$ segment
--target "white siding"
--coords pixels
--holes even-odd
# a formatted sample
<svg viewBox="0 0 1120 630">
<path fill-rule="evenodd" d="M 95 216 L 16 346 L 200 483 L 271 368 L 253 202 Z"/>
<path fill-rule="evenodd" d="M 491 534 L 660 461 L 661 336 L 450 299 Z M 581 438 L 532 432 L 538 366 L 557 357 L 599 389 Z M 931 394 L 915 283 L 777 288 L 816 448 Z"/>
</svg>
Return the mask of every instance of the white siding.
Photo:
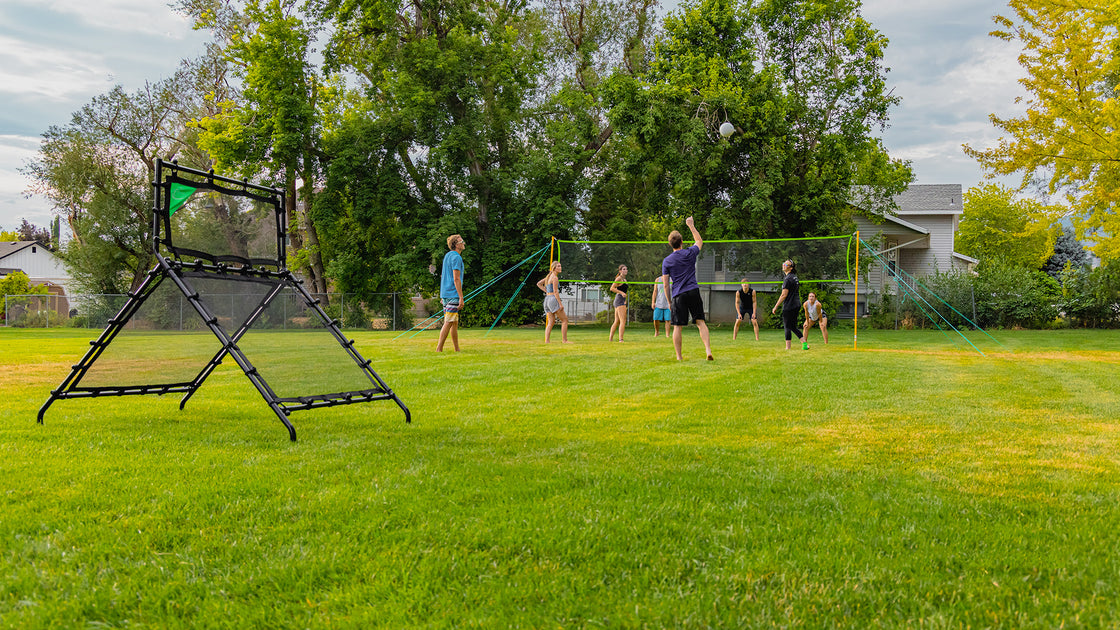
<svg viewBox="0 0 1120 630">
<path fill-rule="evenodd" d="M 40 245 L 31 245 L 23 248 L 0 260 L 0 267 L 20 269 L 29 276 L 32 282 L 50 281 L 56 284 L 64 284 L 69 280 L 69 276 L 61 260 L 51 252 Z"/>
</svg>

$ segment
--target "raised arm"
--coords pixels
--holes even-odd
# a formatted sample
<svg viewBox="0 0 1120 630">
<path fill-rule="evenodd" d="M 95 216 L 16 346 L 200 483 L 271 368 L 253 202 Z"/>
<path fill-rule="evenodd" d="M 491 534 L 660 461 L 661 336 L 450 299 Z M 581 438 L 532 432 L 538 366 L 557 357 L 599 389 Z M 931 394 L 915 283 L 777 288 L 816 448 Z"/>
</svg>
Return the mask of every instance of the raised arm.
<svg viewBox="0 0 1120 630">
<path fill-rule="evenodd" d="M 699 232 L 696 228 L 694 224 L 694 220 L 692 216 L 689 216 L 686 220 L 686 224 L 689 228 L 692 234 L 694 242 L 698 249 L 702 249 L 703 242 Z"/>
</svg>

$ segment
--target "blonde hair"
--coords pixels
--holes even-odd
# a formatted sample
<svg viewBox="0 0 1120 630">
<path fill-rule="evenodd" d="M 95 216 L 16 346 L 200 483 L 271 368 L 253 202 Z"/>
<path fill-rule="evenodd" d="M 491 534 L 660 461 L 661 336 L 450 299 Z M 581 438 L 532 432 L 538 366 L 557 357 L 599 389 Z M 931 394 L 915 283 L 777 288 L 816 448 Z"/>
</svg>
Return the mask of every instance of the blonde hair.
<svg viewBox="0 0 1120 630">
<path fill-rule="evenodd" d="M 454 234 L 449 236 L 447 240 L 447 245 L 449 250 L 454 250 L 457 243 L 463 238 L 458 234 Z"/>
<path fill-rule="evenodd" d="M 551 262 L 550 268 L 550 272 L 555 272 L 557 267 L 562 263 L 558 260 Z"/>
<path fill-rule="evenodd" d="M 674 250 L 682 247 L 683 243 L 683 237 L 679 231 L 673 230 L 669 235 L 668 240 L 670 245 Z"/>
</svg>

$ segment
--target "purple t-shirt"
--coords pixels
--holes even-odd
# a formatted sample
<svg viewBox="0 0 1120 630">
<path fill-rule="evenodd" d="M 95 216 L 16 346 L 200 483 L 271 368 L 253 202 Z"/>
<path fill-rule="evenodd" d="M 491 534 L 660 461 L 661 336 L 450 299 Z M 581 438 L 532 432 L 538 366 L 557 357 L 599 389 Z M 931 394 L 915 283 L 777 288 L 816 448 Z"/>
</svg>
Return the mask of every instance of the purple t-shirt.
<svg viewBox="0 0 1120 630">
<path fill-rule="evenodd" d="M 687 248 L 674 251 L 664 259 L 662 267 L 662 274 L 669 274 L 672 281 L 672 295 L 675 297 L 690 290 L 699 288 L 696 278 L 696 260 L 700 251 L 699 247 L 693 245 Z"/>
</svg>

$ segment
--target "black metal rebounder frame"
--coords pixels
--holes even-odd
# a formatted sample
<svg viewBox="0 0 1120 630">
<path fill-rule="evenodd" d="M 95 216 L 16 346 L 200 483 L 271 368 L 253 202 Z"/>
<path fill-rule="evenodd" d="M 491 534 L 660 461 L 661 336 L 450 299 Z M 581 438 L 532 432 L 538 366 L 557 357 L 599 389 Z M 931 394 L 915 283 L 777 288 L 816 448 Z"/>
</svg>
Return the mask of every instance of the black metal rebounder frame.
<svg viewBox="0 0 1120 630">
<path fill-rule="evenodd" d="M 339 321 L 328 316 L 319 303 L 287 268 L 285 237 L 286 221 L 283 191 L 239 181 L 157 160 L 153 192 L 152 243 L 157 262 L 114 318 L 110 319 L 98 339 L 90 342 L 91 347 L 39 410 L 38 421 L 42 425 L 45 413 L 54 401 L 61 399 L 152 394 L 184 394 L 179 404 L 180 410 L 227 356 L 233 359 L 287 429 L 291 440 L 296 441 L 296 432 L 288 417 L 294 411 L 390 399 L 404 411 L 406 423 L 412 419 L 408 408 L 371 367 L 371 361 L 364 359 L 355 347 L 354 341 L 343 336 Z M 100 386 L 82 386 L 82 379 L 147 300 L 163 282 L 170 280 L 220 343 L 220 348 L 191 381 L 140 385 Z M 368 379 L 369 387 L 356 390 L 291 397 L 280 397 L 237 344 L 285 290 L 295 295 L 318 319 Z M 245 252 L 221 254 L 176 244 L 171 219 L 173 212 L 172 187 L 176 184 L 197 191 L 211 191 L 234 197 L 246 197 L 272 209 L 276 239 L 274 255 L 260 256 Z M 236 329 L 229 331 L 207 305 L 195 286 L 208 279 L 252 283 L 266 287 L 263 296 Z"/>
</svg>

